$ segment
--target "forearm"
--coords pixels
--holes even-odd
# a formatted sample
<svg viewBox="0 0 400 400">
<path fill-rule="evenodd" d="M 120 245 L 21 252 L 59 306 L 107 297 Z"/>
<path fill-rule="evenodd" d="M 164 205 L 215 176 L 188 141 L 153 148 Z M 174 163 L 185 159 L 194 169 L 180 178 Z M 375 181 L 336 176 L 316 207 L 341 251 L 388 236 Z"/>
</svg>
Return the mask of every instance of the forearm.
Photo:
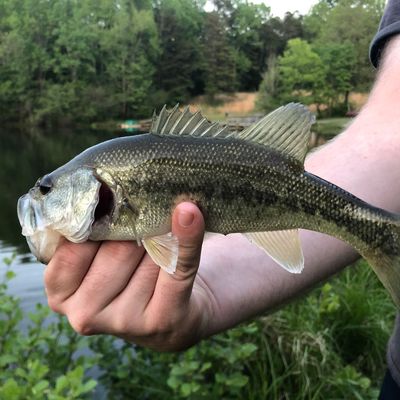
<svg viewBox="0 0 400 400">
<path fill-rule="evenodd" d="M 204 248 L 200 270 L 207 269 L 205 286 L 224 291 L 224 302 L 215 306 L 213 313 L 216 317 L 210 318 L 205 334 L 211 334 L 229 327 L 252 316 L 278 307 L 336 273 L 357 259 L 357 253 L 341 241 L 318 233 L 303 231 L 301 237 L 305 258 L 305 269 L 301 275 L 291 275 L 279 267 L 260 250 L 256 249 L 239 234 L 206 241 Z M 336 139 L 313 153 L 306 160 L 305 169 L 341 187 L 373 205 L 395 212 L 400 212 L 400 122 L 398 107 L 400 103 L 400 38 L 396 37 L 389 44 L 381 63 L 380 72 L 367 104 L 352 124 Z M 207 283 L 221 273 L 217 268 L 226 269 L 226 277 L 220 288 Z M 220 253 L 219 264 L 208 262 L 207 254 Z M 217 293 L 210 293 L 211 296 L 219 297 Z"/>
</svg>

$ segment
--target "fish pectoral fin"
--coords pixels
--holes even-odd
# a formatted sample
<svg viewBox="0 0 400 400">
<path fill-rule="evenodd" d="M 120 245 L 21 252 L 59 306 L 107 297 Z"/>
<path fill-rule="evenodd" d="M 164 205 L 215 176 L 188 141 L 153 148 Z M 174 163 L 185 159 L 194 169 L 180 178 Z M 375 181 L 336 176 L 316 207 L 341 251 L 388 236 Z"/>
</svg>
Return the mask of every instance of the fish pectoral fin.
<svg viewBox="0 0 400 400">
<path fill-rule="evenodd" d="M 299 236 L 298 229 L 293 230 L 276 231 L 264 232 L 258 232 L 244 233 L 244 236 L 252 243 L 256 245 L 263 250 L 276 262 L 283 268 L 292 273 L 301 273 L 304 267 L 304 259 Z"/>
<path fill-rule="evenodd" d="M 163 235 L 142 239 L 142 242 L 147 252 L 153 260 L 155 264 L 159 265 L 163 270 L 170 274 L 174 273 L 176 269 L 178 257 L 179 249 L 179 243 L 178 238 L 171 233 L 168 233 Z"/>
</svg>

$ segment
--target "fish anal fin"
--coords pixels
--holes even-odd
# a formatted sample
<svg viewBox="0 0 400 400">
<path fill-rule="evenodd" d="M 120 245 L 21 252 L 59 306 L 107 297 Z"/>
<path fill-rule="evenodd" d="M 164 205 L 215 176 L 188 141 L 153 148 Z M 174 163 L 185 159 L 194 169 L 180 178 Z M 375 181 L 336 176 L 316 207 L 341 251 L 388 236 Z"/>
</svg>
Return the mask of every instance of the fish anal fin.
<svg viewBox="0 0 400 400">
<path fill-rule="evenodd" d="M 263 250 L 276 262 L 283 268 L 292 273 L 301 273 L 304 267 L 304 259 L 299 236 L 298 229 L 293 230 L 276 231 L 264 232 L 258 232 L 244 233 L 244 236 L 252 243 L 256 245 Z"/>
<path fill-rule="evenodd" d="M 155 264 L 159 265 L 163 270 L 170 274 L 174 273 L 176 269 L 178 257 L 179 249 L 179 242 L 176 236 L 171 233 L 166 234 L 147 238 L 142 240 L 143 245 Z"/>
</svg>

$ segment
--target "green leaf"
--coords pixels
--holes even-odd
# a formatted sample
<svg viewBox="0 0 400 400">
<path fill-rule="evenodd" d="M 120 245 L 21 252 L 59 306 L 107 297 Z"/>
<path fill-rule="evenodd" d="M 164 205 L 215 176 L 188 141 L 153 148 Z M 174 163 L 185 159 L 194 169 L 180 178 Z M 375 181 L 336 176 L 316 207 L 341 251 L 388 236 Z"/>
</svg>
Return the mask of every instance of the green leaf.
<svg viewBox="0 0 400 400">
<path fill-rule="evenodd" d="M 206 371 L 212 367 L 212 363 L 210 362 L 205 362 L 201 367 L 200 372 L 204 372 Z"/>
<path fill-rule="evenodd" d="M 21 394 L 23 393 L 23 390 L 13 378 L 9 379 L 8 378 L 1 388 L 0 389 L 0 398 L 10 400 L 19 399 Z"/>
<path fill-rule="evenodd" d="M 241 349 L 242 356 L 245 358 L 247 358 L 256 351 L 257 351 L 258 347 L 255 344 L 251 343 L 246 343 L 242 345 L 240 349 Z"/>
<path fill-rule="evenodd" d="M 16 363 L 18 360 L 18 359 L 15 355 L 11 354 L 5 354 L 0 356 L 0 367 L 3 368 L 10 364 Z"/>
<path fill-rule="evenodd" d="M 168 386 L 175 390 L 176 389 L 178 388 L 180 384 L 180 380 L 175 376 L 170 376 L 167 381 Z"/>
<path fill-rule="evenodd" d="M 14 271 L 8 270 L 5 275 L 6 279 L 9 280 L 10 280 L 16 277 L 16 273 Z"/>
<path fill-rule="evenodd" d="M 69 384 L 68 380 L 65 375 L 58 377 L 56 381 L 56 384 L 55 388 L 57 393 L 61 393 L 65 388 L 67 388 Z"/>
<path fill-rule="evenodd" d="M 180 388 L 181 393 L 184 397 L 188 397 L 192 392 L 192 384 L 188 383 L 184 383 L 183 385 L 182 383 L 181 390 Z"/>
<path fill-rule="evenodd" d="M 81 393 L 84 394 L 90 392 L 96 387 L 98 383 L 94 380 L 92 379 L 90 380 L 84 384 L 81 390 Z"/>
<path fill-rule="evenodd" d="M 43 392 L 43 391 L 49 387 L 49 382 L 46 380 L 42 380 L 33 386 L 32 391 L 33 394 L 39 394 Z"/>
<path fill-rule="evenodd" d="M 242 374 L 238 373 L 231 376 L 227 379 L 227 385 L 229 385 L 240 388 L 244 386 L 248 383 L 248 377 Z"/>
</svg>

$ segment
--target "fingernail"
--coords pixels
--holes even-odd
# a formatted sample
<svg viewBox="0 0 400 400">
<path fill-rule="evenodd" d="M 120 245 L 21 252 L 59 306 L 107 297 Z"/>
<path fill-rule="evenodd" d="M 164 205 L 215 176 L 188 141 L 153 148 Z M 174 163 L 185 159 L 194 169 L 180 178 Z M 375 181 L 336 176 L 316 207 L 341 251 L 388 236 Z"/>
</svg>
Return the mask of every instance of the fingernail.
<svg viewBox="0 0 400 400">
<path fill-rule="evenodd" d="M 194 214 L 190 212 L 185 211 L 181 211 L 178 216 L 178 221 L 181 226 L 186 228 L 187 227 L 188 227 L 193 223 L 194 219 Z"/>
</svg>

